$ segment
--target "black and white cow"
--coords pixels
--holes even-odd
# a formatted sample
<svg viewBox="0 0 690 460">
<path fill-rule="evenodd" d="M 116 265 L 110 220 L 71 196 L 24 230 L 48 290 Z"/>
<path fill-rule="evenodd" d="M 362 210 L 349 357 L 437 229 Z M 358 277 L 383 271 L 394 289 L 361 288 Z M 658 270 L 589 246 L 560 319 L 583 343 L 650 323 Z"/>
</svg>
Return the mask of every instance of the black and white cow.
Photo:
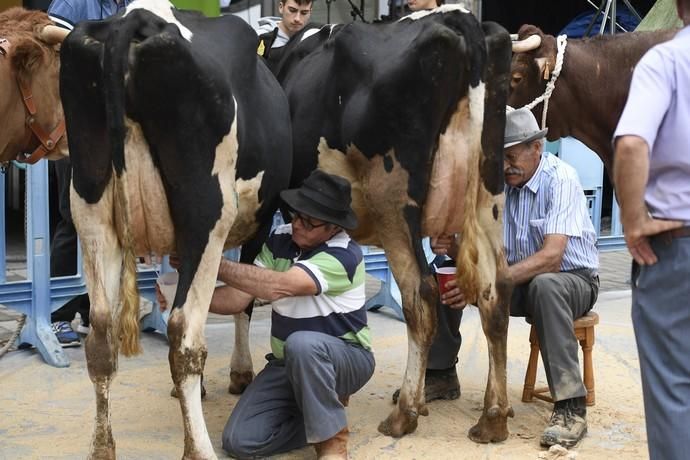
<svg viewBox="0 0 690 460">
<path fill-rule="evenodd" d="M 168 325 L 169 360 L 184 419 L 185 445 L 184 458 L 216 458 L 205 426 L 200 399 L 200 377 L 206 358 L 204 326 L 223 248 L 242 244 L 257 233 L 267 234 L 280 191 L 288 186 L 292 162 L 289 112 L 284 92 L 256 54 L 256 35 L 244 21 L 233 16 L 208 19 L 197 13 L 176 10 L 165 0 L 147 0 L 131 4 L 124 13 L 101 22 L 81 22 L 62 44 L 60 81 L 73 171 L 71 207 L 84 255 L 84 267 L 91 304 L 91 332 L 86 341 L 87 367 L 96 392 L 97 411 L 90 457 L 115 458 L 115 446 L 110 427 L 109 388 L 117 367 L 118 350 L 129 356 L 138 352 L 138 306 L 135 279 L 135 255 L 177 253 L 182 261 L 178 287 Z"/>
<path fill-rule="evenodd" d="M 473 16 L 455 4 L 417 13 L 390 24 L 371 25 L 358 23 L 305 30 L 291 42 L 275 72 L 287 95 L 291 111 L 294 159 L 293 186 L 297 185 L 316 167 L 348 178 L 352 184 L 354 205 L 360 225 L 352 234 L 359 242 L 383 247 L 401 292 L 409 339 L 407 366 L 398 405 L 378 429 L 383 433 L 397 437 L 416 430 L 418 416 L 426 414 L 423 384 L 428 351 L 435 332 L 437 285 L 428 268 L 421 245 L 422 237 L 459 232 L 462 242 L 458 263 L 459 281 L 469 302 L 478 305 L 488 343 L 490 363 L 483 415 L 468 435 L 477 442 L 501 441 L 507 438 L 507 417 L 513 415 L 506 396 L 506 341 L 511 287 L 506 275 L 502 236 L 503 180 L 503 135 L 511 53 L 510 37 L 504 29 L 493 23 L 479 24 Z M 233 363 L 248 360 L 233 356 Z"/>
</svg>

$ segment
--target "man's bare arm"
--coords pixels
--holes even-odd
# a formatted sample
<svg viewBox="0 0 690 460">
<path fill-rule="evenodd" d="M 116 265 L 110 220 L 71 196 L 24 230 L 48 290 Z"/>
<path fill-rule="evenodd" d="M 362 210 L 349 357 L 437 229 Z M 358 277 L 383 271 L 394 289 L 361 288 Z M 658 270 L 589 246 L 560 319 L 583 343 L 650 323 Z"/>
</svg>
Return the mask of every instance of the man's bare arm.
<svg viewBox="0 0 690 460">
<path fill-rule="evenodd" d="M 286 297 L 317 295 L 318 287 L 314 279 L 304 269 L 294 266 L 284 272 L 279 272 L 251 265 L 238 263 L 223 259 L 220 265 L 218 279 L 231 286 L 252 296 L 271 301 Z"/>
<path fill-rule="evenodd" d="M 508 268 L 508 272 L 515 284 L 522 284 L 529 281 L 539 274 L 548 273 L 555 273 L 559 272 L 568 239 L 568 236 L 561 234 L 547 234 L 544 239 L 544 243 L 541 249 L 532 255 Z"/>
<path fill-rule="evenodd" d="M 649 147 L 643 138 L 633 135 L 625 135 L 617 139 L 615 148 L 614 177 L 615 187 L 621 210 L 621 219 L 623 224 L 626 244 L 633 258 L 640 264 L 655 264 L 657 259 L 649 243 L 648 236 L 682 226 L 682 222 L 656 220 L 650 216 L 644 200 L 644 194 L 648 179 L 649 163 Z"/>
</svg>

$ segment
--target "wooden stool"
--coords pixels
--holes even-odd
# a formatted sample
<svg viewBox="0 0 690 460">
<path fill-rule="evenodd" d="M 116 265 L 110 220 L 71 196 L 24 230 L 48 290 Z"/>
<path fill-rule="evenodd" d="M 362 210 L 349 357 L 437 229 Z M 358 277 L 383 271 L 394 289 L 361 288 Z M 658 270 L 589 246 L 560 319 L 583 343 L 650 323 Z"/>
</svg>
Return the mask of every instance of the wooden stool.
<svg viewBox="0 0 690 460">
<path fill-rule="evenodd" d="M 593 406 L 595 403 L 595 394 L 594 377 L 592 361 L 592 350 L 595 340 L 594 331 L 594 327 L 599 321 L 599 317 L 597 313 L 591 311 L 582 317 L 574 321 L 574 329 L 575 335 L 580 344 L 583 351 L 583 357 L 584 369 L 583 376 L 584 384 L 587 390 L 586 401 L 587 406 Z M 539 352 L 539 345 L 538 336 L 534 326 L 532 324 L 529 337 L 531 349 L 525 377 L 522 399 L 523 402 L 531 402 L 533 398 L 536 398 L 553 403 L 548 386 L 535 389 L 535 385 Z M 531 320 L 527 320 L 531 325 Z"/>
</svg>

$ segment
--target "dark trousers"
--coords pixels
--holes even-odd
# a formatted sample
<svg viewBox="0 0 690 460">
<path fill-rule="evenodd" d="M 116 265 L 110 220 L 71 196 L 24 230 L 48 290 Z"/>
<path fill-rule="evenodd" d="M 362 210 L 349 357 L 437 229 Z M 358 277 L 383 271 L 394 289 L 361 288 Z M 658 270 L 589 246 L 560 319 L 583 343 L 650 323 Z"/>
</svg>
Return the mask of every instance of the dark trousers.
<svg viewBox="0 0 690 460">
<path fill-rule="evenodd" d="M 578 357 L 578 343 L 574 334 L 573 321 L 587 313 L 593 306 L 598 296 L 599 280 L 597 276 L 592 276 L 591 270 L 576 270 L 578 271 L 545 274 L 539 275 L 527 283 L 515 287 L 511 301 L 511 316 L 530 316 L 537 331 L 548 383 L 553 397 L 557 401 L 587 395 L 580 373 Z M 437 332 L 429 353 L 427 369 L 445 369 L 455 365 L 462 339 L 458 329 L 463 311 L 450 309 L 439 302 L 437 306 L 438 323 Z"/>
<path fill-rule="evenodd" d="M 462 339 L 459 328 L 462 317 L 462 310 L 453 309 L 441 303 L 440 299 L 436 302 L 437 322 L 437 328 L 435 336 L 429 351 L 427 369 L 434 370 L 442 370 L 451 368 L 455 366 L 457 362 L 457 357 L 462 343 Z M 437 263 L 440 266 L 455 266 L 453 261 L 443 261 L 444 257 L 438 257 L 430 266 L 433 272 Z"/>
<path fill-rule="evenodd" d="M 576 270 L 568 272 L 539 274 L 528 282 L 515 287 L 511 301 L 511 316 L 530 317 L 538 335 L 541 354 L 550 391 L 555 401 L 586 396 L 586 390 L 582 381 L 578 358 L 578 343 L 574 333 L 573 321 L 586 314 L 593 306 L 598 296 L 599 284 L 598 276 L 593 276 L 590 270 Z"/>
<path fill-rule="evenodd" d="M 690 237 L 678 238 L 665 242 L 663 237 L 652 237 L 651 243 L 658 260 L 657 264 L 634 267 L 632 279 L 632 318 L 639 357 L 649 454 L 651 460 L 677 460 L 690 458 L 690 341 L 688 337 L 690 330 Z"/>
<path fill-rule="evenodd" d="M 77 246 L 78 242 L 76 230 L 72 220 L 70 204 L 71 165 L 68 158 L 51 163 L 57 184 L 58 199 L 60 219 L 56 227 L 51 244 L 51 254 L 50 263 L 51 277 L 68 276 L 77 274 Z M 75 297 L 51 314 L 51 321 L 71 321 L 78 311 L 84 324 L 89 325 L 90 302 L 87 293 Z"/>
<path fill-rule="evenodd" d="M 242 395 L 227 422 L 222 435 L 222 445 L 224 450 L 236 458 L 262 458 L 327 440 L 347 426 L 346 411 L 339 399 L 353 394 L 366 384 L 373 374 L 375 363 L 372 352 L 333 336 L 311 331 L 297 331 L 290 335 L 285 344 L 285 360 L 271 359 Z"/>
</svg>

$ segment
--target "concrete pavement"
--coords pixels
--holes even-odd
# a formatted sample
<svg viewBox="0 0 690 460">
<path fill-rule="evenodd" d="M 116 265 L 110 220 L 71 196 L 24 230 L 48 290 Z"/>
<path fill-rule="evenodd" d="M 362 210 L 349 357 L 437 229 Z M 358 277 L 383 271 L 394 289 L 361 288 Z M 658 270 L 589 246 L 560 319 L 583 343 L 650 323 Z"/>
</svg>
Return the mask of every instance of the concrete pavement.
<svg viewBox="0 0 690 460">
<path fill-rule="evenodd" d="M 438 401 L 429 404 L 430 416 L 421 418 L 416 432 L 401 439 L 393 439 L 380 435 L 376 428 L 392 409 L 389 396 L 400 385 L 407 355 L 406 326 L 384 308 L 370 315 L 377 365 L 375 375 L 361 391 L 352 397 L 348 413 L 351 431 L 350 458 L 355 459 L 432 458 L 535 459 L 542 451 L 537 442 L 551 412 L 551 405 L 541 401 L 530 403 L 520 402 L 529 349 L 529 325 L 519 318 L 511 319 L 509 328 L 507 378 L 509 399 L 515 411 L 515 418 L 509 420 L 510 437 L 504 443 L 481 445 L 471 442 L 466 435 L 481 413 L 488 369 L 487 350 L 477 308 L 467 308 L 461 327 L 463 340 L 458 367 L 462 389 L 462 397 L 455 401 Z M 83 348 L 65 350 L 72 363 L 69 368 L 57 369 L 46 365 L 35 351 L 27 350 L 11 352 L 0 360 L 0 459 L 84 458 L 88 452 L 94 413 L 94 394 L 86 369 Z M 615 290 L 627 286 L 630 259 L 625 252 L 602 254 L 602 292 L 595 308 L 601 320 L 596 329 L 594 356 L 597 404 L 588 411 L 589 435 L 574 449 L 580 458 L 610 458 L 643 459 L 647 456 L 638 361 L 630 318 L 630 290 Z M 171 383 L 167 360 L 167 343 L 160 334 L 143 334 L 144 355 L 133 359 L 120 358 L 120 368 L 112 387 L 112 405 L 113 428 L 120 458 L 143 459 L 178 459 L 182 452 L 183 434 L 178 402 L 168 396 Z M 209 352 L 205 373 L 208 396 L 203 405 L 210 435 L 218 456 L 224 456 L 220 446 L 220 434 L 237 397 L 227 393 L 229 362 L 234 332 L 228 318 L 211 315 L 206 329 Z M 268 307 L 260 307 L 256 313 L 250 330 L 255 372 L 262 368 L 268 348 L 270 316 Z M 315 455 L 310 447 L 276 458 L 291 459 L 312 459 Z M 536 383 L 545 384 L 541 364 Z"/>
</svg>

